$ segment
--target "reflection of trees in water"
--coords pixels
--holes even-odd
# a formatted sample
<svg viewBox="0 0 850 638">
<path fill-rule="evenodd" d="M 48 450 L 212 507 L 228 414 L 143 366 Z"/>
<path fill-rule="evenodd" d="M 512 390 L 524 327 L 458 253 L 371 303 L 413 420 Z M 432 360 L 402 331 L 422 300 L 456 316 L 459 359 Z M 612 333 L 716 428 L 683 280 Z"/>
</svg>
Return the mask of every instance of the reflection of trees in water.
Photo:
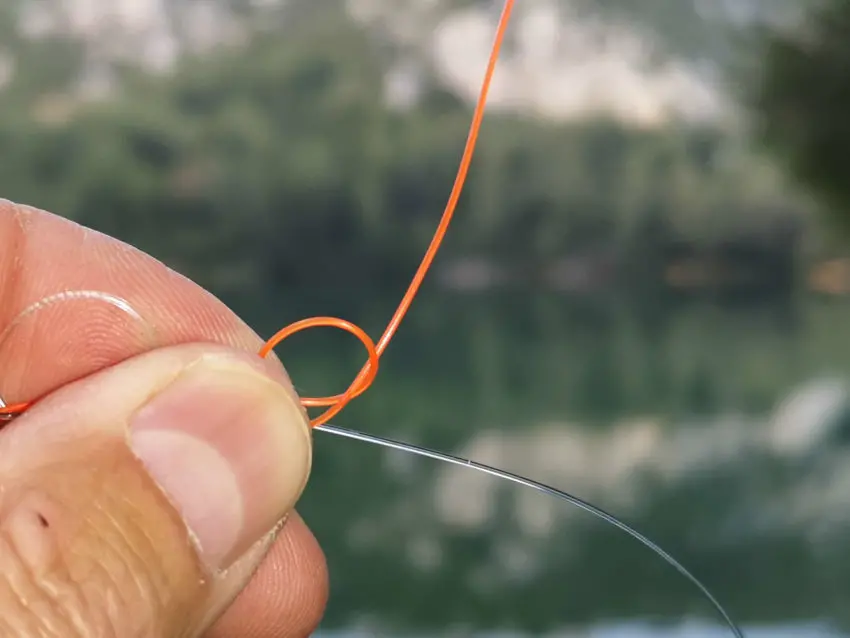
<svg viewBox="0 0 850 638">
<path fill-rule="evenodd" d="M 653 307 L 647 311 L 615 303 L 579 306 L 554 298 L 435 298 L 430 294 L 391 347 L 374 390 L 354 403 L 340 419 L 340 424 L 470 456 L 566 488 L 624 517 L 684 562 L 742 620 L 770 621 L 838 614 L 849 592 L 845 576 L 850 560 L 842 542 L 848 508 L 845 392 L 839 374 L 850 357 L 839 329 L 850 309 L 811 302 L 794 308 Z M 469 472 L 317 435 L 315 470 L 302 509 L 329 554 L 334 588 L 328 625 L 346 624 L 366 613 L 388 623 L 437 630 L 452 622 L 541 630 L 569 623 L 652 614 L 674 619 L 711 610 L 674 571 L 629 538 L 570 507 Z M 343 387 L 362 356 L 354 347 L 299 351 L 297 342 L 281 353 L 296 382 L 314 392 Z M 386 302 L 373 299 L 362 306 L 370 316 Z M 341 314 L 359 322 L 358 304 L 352 303 Z"/>
</svg>

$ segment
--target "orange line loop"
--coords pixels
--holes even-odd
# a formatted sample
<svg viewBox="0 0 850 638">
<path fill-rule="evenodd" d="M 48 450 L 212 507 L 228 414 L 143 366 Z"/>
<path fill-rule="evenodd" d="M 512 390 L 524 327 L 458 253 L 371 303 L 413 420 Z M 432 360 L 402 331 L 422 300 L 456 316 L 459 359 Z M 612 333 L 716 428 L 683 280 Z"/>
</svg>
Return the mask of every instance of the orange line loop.
<svg viewBox="0 0 850 638">
<path fill-rule="evenodd" d="M 350 401 L 364 393 L 376 378 L 379 366 L 379 356 L 375 343 L 367 333 L 356 325 L 346 320 L 333 317 L 315 317 L 297 321 L 282 329 L 271 338 L 263 347 L 258 354 L 264 358 L 278 345 L 287 338 L 297 333 L 311 328 L 322 327 L 331 327 L 341 329 L 357 337 L 366 348 L 368 355 L 367 362 L 344 393 L 332 396 L 316 398 L 309 397 L 300 399 L 304 407 L 316 407 L 333 406 L 310 423 L 315 426 L 325 422 L 340 412 Z"/>
</svg>

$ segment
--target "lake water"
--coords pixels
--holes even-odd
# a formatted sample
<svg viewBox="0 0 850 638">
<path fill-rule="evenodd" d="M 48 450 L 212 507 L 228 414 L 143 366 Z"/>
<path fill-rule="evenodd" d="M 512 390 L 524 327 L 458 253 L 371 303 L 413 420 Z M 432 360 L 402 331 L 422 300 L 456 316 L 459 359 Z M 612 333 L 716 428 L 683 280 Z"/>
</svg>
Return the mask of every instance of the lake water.
<svg viewBox="0 0 850 638">
<path fill-rule="evenodd" d="M 850 302 L 805 298 L 781 302 L 728 306 L 710 302 L 654 300 L 637 305 L 607 298 L 576 301 L 545 294 L 462 296 L 426 290 L 389 349 L 374 387 L 337 417 L 335 424 L 471 457 L 563 488 L 624 518 L 680 560 L 701 579 L 751 637 L 836 638 L 850 634 Z M 471 471 L 317 433 L 313 476 L 299 509 L 326 550 L 333 588 L 321 636 L 479 636 L 489 638 L 540 635 L 576 638 L 712 638 L 730 635 L 692 585 L 636 541 L 567 504 Z M 352 337 L 326 329 L 293 337 L 277 350 L 302 394 L 323 395 L 342 391 L 365 359 Z M 272 305 L 230 301 L 236 310 L 265 336 L 295 318 L 332 313 L 356 321 L 377 338 L 397 299 L 395 294 L 352 300 L 353 294 L 310 296 L 293 291 Z"/>
</svg>

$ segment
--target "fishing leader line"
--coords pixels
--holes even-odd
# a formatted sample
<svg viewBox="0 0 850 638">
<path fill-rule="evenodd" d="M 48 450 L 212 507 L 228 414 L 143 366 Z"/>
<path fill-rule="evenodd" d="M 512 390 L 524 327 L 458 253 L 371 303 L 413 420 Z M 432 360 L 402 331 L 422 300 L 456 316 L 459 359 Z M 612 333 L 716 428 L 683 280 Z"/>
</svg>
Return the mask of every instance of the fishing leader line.
<svg viewBox="0 0 850 638">
<path fill-rule="evenodd" d="M 649 549 L 693 584 L 715 609 L 736 638 L 744 638 L 743 632 L 704 584 L 676 559 L 657 544 L 612 514 L 576 496 L 543 483 L 465 458 L 406 443 L 329 424 L 315 425 L 314 429 L 341 437 L 408 453 L 481 472 L 537 491 L 567 502 L 619 529 Z"/>
<path fill-rule="evenodd" d="M 285 339 L 303 330 L 319 327 L 332 327 L 348 332 L 360 340 L 367 351 L 368 359 L 344 393 L 331 396 L 300 398 L 305 407 L 327 407 L 324 412 L 310 421 L 314 429 L 334 435 L 405 452 L 482 472 L 563 500 L 599 518 L 626 533 L 648 548 L 692 583 L 717 611 L 736 638 L 745 638 L 742 631 L 706 587 L 679 562 L 655 543 L 613 515 L 571 494 L 521 476 L 469 460 L 432 450 L 331 425 L 328 421 L 340 413 L 346 405 L 369 388 L 377 375 L 380 359 L 409 309 L 443 241 L 457 206 L 475 149 L 494 72 L 515 1 L 505 0 L 462 156 L 450 196 L 437 228 L 418 268 L 405 294 L 377 343 L 357 325 L 341 318 L 324 316 L 300 320 L 282 329 L 266 342 L 259 352 L 260 357 L 266 357 Z M 0 397 L 0 427 L 26 411 L 34 401 L 6 405 Z"/>
</svg>

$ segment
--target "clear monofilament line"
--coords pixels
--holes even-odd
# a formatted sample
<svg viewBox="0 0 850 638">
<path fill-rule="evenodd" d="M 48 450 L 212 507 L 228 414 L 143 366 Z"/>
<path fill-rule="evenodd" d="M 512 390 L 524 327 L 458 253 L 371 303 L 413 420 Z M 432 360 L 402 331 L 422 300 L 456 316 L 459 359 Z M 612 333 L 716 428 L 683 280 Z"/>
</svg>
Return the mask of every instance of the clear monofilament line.
<svg viewBox="0 0 850 638">
<path fill-rule="evenodd" d="M 677 560 L 655 543 L 613 515 L 571 494 L 531 479 L 463 458 L 421 447 L 352 430 L 329 424 L 316 425 L 314 429 L 350 439 L 401 451 L 455 465 L 466 467 L 527 487 L 568 502 L 614 526 L 634 538 L 661 558 L 697 587 L 700 592 L 712 605 L 721 616 L 736 638 L 744 638 L 744 634 L 719 602 L 701 582 Z"/>
</svg>

